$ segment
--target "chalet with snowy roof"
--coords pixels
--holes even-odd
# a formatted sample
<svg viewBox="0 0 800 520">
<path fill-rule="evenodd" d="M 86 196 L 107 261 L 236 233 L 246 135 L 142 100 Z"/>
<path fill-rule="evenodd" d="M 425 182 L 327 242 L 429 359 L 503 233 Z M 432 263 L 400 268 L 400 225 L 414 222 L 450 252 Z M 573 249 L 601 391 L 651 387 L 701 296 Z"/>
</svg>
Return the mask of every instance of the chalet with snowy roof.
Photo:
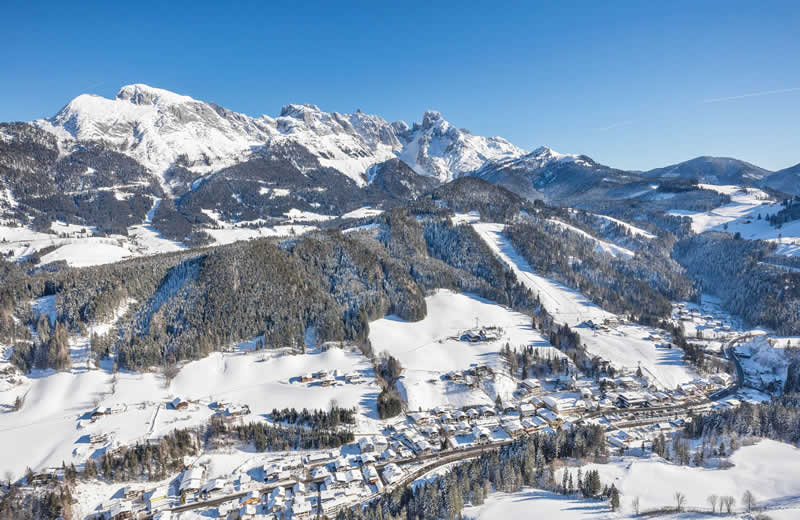
<svg viewBox="0 0 800 520">
<path fill-rule="evenodd" d="M 397 455 L 396 451 L 391 448 L 388 448 L 382 452 L 379 457 L 382 460 L 391 460 L 397 457 Z"/>
<path fill-rule="evenodd" d="M 536 416 L 532 416 L 530 417 L 524 418 L 521 420 L 521 424 L 525 431 L 530 433 L 539 429 L 547 425 L 547 423 L 542 417 Z"/>
<path fill-rule="evenodd" d="M 376 457 L 374 453 L 366 453 L 361 455 L 359 458 L 362 464 L 368 464 L 373 463 L 376 461 Z"/>
<path fill-rule="evenodd" d="M 365 480 L 370 483 L 374 483 L 379 481 L 379 477 L 378 472 L 374 465 L 368 465 L 362 466 L 362 471 L 364 479 Z"/>
<path fill-rule="evenodd" d="M 169 404 L 172 409 L 177 410 L 188 408 L 189 404 L 188 401 L 183 400 L 179 397 L 175 397 Z"/>
<path fill-rule="evenodd" d="M 361 437 L 358 441 L 358 445 L 361 453 L 371 452 L 375 450 L 375 446 L 371 437 Z"/>
<path fill-rule="evenodd" d="M 542 388 L 541 384 L 539 380 L 534 378 L 528 378 L 519 383 L 522 391 L 527 394 L 532 394 L 537 395 L 541 392 Z"/>
<path fill-rule="evenodd" d="M 528 417 L 532 416 L 536 414 L 536 406 L 530 403 L 523 403 L 519 405 L 520 417 Z"/>
<path fill-rule="evenodd" d="M 497 415 L 496 411 L 493 407 L 486 405 L 480 408 L 479 412 L 482 417 L 493 417 Z"/>
<path fill-rule="evenodd" d="M 152 512 L 165 508 L 169 505 L 169 486 L 160 486 L 150 491 L 145 494 L 145 499 L 148 510 Z"/>
<path fill-rule="evenodd" d="M 125 500 L 121 500 L 114 503 L 108 511 L 107 518 L 110 520 L 125 520 L 133 518 L 133 508 L 131 502 Z"/>
<path fill-rule="evenodd" d="M 191 493 L 197 492 L 201 487 L 203 482 L 202 481 L 204 475 L 204 471 L 202 467 L 193 467 L 184 471 L 179 488 L 180 493 L 186 492 Z"/>
<path fill-rule="evenodd" d="M 524 434 L 525 431 L 519 419 L 512 419 L 512 420 L 508 420 L 503 423 L 503 429 L 512 437 L 518 437 Z"/>
<path fill-rule="evenodd" d="M 718 373 L 711 376 L 711 380 L 715 383 L 724 386 L 729 386 L 732 382 L 732 378 L 729 374 L 725 373 Z"/>
<path fill-rule="evenodd" d="M 549 423 L 553 423 L 560 419 L 559 418 L 558 414 L 551 410 L 547 408 L 538 408 L 537 411 L 537 415 Z"/>
<path fill-rule="evenodd" d="M 618 407 L 625 408 L 643 407 L 649 405 L 648 400 L 645 394 L 640 392 L 621 392 L 618 397 L 617 401 Z"/>
<path fill-rule="evenodd" d="M 396 464 L 392 463 L 386 465 L 383 469 L 383 479 L 387 484 L 391 484 L 400 480 L 404 476 L 404 471 Z"/>
<path fill-rule="evenodd" d="M 473 433 L 475 440 L 479 443 L 484 443 L 489 442 L 490 438 L 490 433 L 488 429 L 484 427 L 480 426 L 475 426 L 473 429 Z"/>
<path fill-rule="evenodd" d="M 432 452 L 432 445 L 427 440 L 423 439 L 418 439 L 414 444 L 415 449 L 417 453 L 426 454 Z"/>
</svg>

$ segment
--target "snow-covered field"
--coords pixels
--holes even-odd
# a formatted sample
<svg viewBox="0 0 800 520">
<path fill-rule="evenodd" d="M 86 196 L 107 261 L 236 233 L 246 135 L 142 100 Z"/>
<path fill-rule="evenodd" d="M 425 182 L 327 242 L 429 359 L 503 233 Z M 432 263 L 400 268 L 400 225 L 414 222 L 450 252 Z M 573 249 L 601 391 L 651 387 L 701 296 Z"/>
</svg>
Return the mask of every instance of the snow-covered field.
<svg viewBox="0 0 800 520">
<path fill-rule="evenodd" d="M 586 327 L 578 328 L 582 341 L 587 345 L 588 351 L 610 361 L 616 365 L 635 370 L 639 365 L 650 380 L 663 389 L 674 389 L 678 384 L 688 382 L 696 378 L 697 374 L 682 360 L 683 350 L 676 348 L 669 349 L 659 346 L 659 342 L 649 340 L 648 335 L 655 330 L 637 325 L 619 325 L 608 331 L 594 331 Z"/>
<path fill-rule="evenodd" d="M 41 257 L 41 263 L 44 264 L 64 260 L 71 266 L 80 267 L 104 264 L 117 262 L 131 256 L 131 252 L 124 247 L 103 241 L 91 241 L 94 243 L 83 243 L 82 239 L 81 241 L 66 244 L 59 247 L 55 250 Z"/>
<path fill-rule="evenodd" d="M 762 191 L 754 188 L 743 189 L 738 186 L 718 186 L 701 184 L 700 187 L 731 195 L 731 203 L 707 212 L 695 212 L 680 210 L 669 211 L 673 215 L 692 218 L 692 230 L 698 234 L 708 230 L 723 231 L 733 234 L 739 232 L 744 239 L 757 239 L 770 241 L 778 244 L 777 254 L 792 256 L 800 256 L 800 221 L 787 222 L 779 228 L 770 225 L 766 217 L 776 213 L 782 209 L 781 204 L 772 202 L 769 196 Z"/>
<path fill-rule="evenodd" d="M 676 384 L 689 381 L 696 377 L 693 371 L 681 361 L 681 350 L 656 348 L 656 343 L 646 339 L 654 330 L 636 325 L 617 326 L 606 332 L 595 332 L 588 328 L 580 328 L 581 338 L 591 353 L 596 354 L 616 365 L 634 370 L 640 365 L 657 384 L 665 388 L 674 388 Z M 543 305 L 557 321 L 574 327 L 589 319 L 599 323 L 606 318 L 616 318 L 613 314 L 602 309 L 579 292 L 547 278 L 535 274 L 528 262 L 524 260 L 502 234 L 503 224 L 474 223 L 474 228 L 499 258 L 514 271 L 520 281 L 538 294 Z"/>
<path fill-rule="evenodd" d="M 481 506 L 466 507 L 463 513 L 466 518 L 473 518 L 477 520 L 528 520 L 534 518 L 562 520 L 602 520 L 614 518 L 618 518 L 617 514 L 611 512 L 606 502 L 575 497 L 567 497 L 546 491 L 533 488 L 527 488 L 517 493 L 495 493 L 489 496 Z"/>
<path fill-rule="evenodd" d="M 423 320 L 416 322 L 406 322 L 393 315 L 371 322 L 369 339 L 376 353 L 385 351 L 398 359 L 405 369 L 402 383 L 408 398 L 409 409 L 429 409 L 439 405 L 458 406 L 492 402 L 494 397 L 479 389 L 470 391 L 463 385 L 449 384 L 439 379 L 442 374 L 450 371 L 467 369 L 472 365 L 486 365 L 496 368 L 501 362 L 498 353 L 507 342 L 513 347 L 530 345 L 549 350 L 553 347 L 533 328 L 527 316 L 476 296 L 441 290 L 426 298 L 427 314 Z M 500 340 L 472 343 L 453 338 L 462 331 L 476 327 L 476 318 L 481 326 L 499 326 L 505 330 Z M 501 388 L 492 389 L 504 396 L 510 394 L 517 386 L 513 381 L 500 378 L 495 384 Z"/>
<path fill-rule="evenodd" d="M 58 465 L 63 461 L 83 462 L 98 449 L 159 437 L 174 429 L 203 424 L 214 412 L 210 405 L 217 400 L 250 406 L 253 420 L 275 408 L 291 407 L 328 409 L 333 399 L 342 407 L 357 407 L 360 412 L 358 428 L 367 432 L 377 430 L 372 424 L 377 416 L 375 405 L 378 392 L 370 363 L 360 353 L 336 348 L 325 351 L 296 355 L 267 351 L 248 353 L 215 353 L 204 359 L 186 364 L 167 388 L 161 375 L 153 373 L 112 372 L 105 370 L 88 370 L 79 366 L 68 372 L 38 371 L 23 379 L 23 383 L 0 394 L 0 405 L 10 406 L 18 395 L 25 395 L 25 403 L 20 411 L 3 414 L 0 426 L 0 472 L 10 471 L 19 477 L 28 465 L 35 470 Z M 359 371 L 364 377 L 365 383 L 348 384 L 341 380 L 334 386 L 325 388 L 312 384 L 300 383 L 292 378 L 323 369 L 346 372 Z M 116 411 L 91 423 L 87 414 L 97 407 L 112 407 Z M 165 403 L 175 397 L 192 402 L 188 409 L 177 411 L 167 407 Z M 102 445 L 89 444 L 89 434 L 108 434 L 109 442 Z"/>
<path fill-rule="evenodd" d="M 742 447 L 728 459 L 734 466 L 726 469 L 687 467 L 668 463 L 657 457 L 646 459 L 627 458 L 617 459 L 611 463 L 590 466 L 599 471 L 603 482 L 613 482 L 620 491 L 623 505 L 629 506 L 634 497 L 639 497 L 642 509 L 655 508 L 674 505 L 673 495 L 678 490 L 686 495 L 686 505 L 690 507 L 707 507 L 706 499 L 711 494 L 734 496 L 740 506 L 742 494 L 749 489 L 760 503 L 775 504 L 795 500 L 800 493 L 800 449 L 787 444 L 769 440 L 761 440 L 758 444 Z"/>
</svg>

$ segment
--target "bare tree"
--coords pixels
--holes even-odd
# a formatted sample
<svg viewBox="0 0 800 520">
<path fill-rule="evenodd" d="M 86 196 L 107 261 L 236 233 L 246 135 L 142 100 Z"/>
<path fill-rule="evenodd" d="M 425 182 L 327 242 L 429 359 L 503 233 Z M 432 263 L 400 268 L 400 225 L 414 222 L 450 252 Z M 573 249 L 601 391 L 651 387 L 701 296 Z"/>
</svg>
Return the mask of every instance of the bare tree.
<svg viewBox="0 0 800 520">
<path fill-rule="evenodd" d="M 686 498 L 684 494 L 680 491 L 676 491 L 674 495 L 674 499 L 676 504 L 676 511 L 680 512 L 683 508 L 684 507 L 686 502 Z"/>
<path fill-rule="evenodd" d="M 638 516 L 640 512 L 640 499 L 638 496 L 633 498 L 632 503 L 632 508 L 634 512 L 634 514 Z"/>
<path fill-rule="evenodd" d="M 162 372 L 164 379 L 164 387 L 165 389 L 169 387 L 172 381 L 179 373 L 180 369 L 176 363 L 172 363 L 163 367 Z"/>
<path fill-rule="evenodd" d="M 711 507 L 712 509 L 712 513 L 716 513 L 716 509 L 719 499 L 718 495 L 713 494 L 708 496 L 707 501 Z"/>
<path fill-rule="evenodd" d="M 756 500 L 754 494 L 750 490 L 746 490 L 742 497 L 742 502 L 748 513 L 754 509 L 756 505 Z"/>
<path fill-rule="evenodd" d="M 720 499 L 721 510 L 723 506 L 728 514 L 732 513 L 733 509 L 735 505 L 735 498 L 731 496 L 725 496 Z"/>
</svg>

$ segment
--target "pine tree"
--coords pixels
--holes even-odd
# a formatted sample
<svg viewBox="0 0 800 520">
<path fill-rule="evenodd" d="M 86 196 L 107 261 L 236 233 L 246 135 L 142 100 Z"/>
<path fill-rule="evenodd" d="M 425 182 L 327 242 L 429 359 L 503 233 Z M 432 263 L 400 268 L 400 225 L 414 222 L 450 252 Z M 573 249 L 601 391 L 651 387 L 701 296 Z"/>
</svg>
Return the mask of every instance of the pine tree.
<svg viewBox="0 0 800 520">
<path fill-rule="evenodd" d="M 613 483 L 610 490 L 610 504 L 612 511 L 617 511 L 620 506 L 620 498 L 619 493 L 617 489 Z"/>
</svg>

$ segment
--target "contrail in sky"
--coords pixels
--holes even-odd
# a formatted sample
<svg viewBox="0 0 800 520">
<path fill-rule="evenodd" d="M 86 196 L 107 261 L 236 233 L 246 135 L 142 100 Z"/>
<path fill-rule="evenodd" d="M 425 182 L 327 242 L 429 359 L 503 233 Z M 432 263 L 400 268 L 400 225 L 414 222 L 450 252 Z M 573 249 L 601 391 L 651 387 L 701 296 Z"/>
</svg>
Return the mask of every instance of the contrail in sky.
<svg viewBox="0 0 800 520">
<path fill-rule="evenodd" d="M 730 101 L 754 97 L 794 92 L 800 91 L 800 87 L 792 87 L 794 88 L 789 88 L 757 92 L 733 96 L 703 100 L 702 104 Z"/>
</svg>

